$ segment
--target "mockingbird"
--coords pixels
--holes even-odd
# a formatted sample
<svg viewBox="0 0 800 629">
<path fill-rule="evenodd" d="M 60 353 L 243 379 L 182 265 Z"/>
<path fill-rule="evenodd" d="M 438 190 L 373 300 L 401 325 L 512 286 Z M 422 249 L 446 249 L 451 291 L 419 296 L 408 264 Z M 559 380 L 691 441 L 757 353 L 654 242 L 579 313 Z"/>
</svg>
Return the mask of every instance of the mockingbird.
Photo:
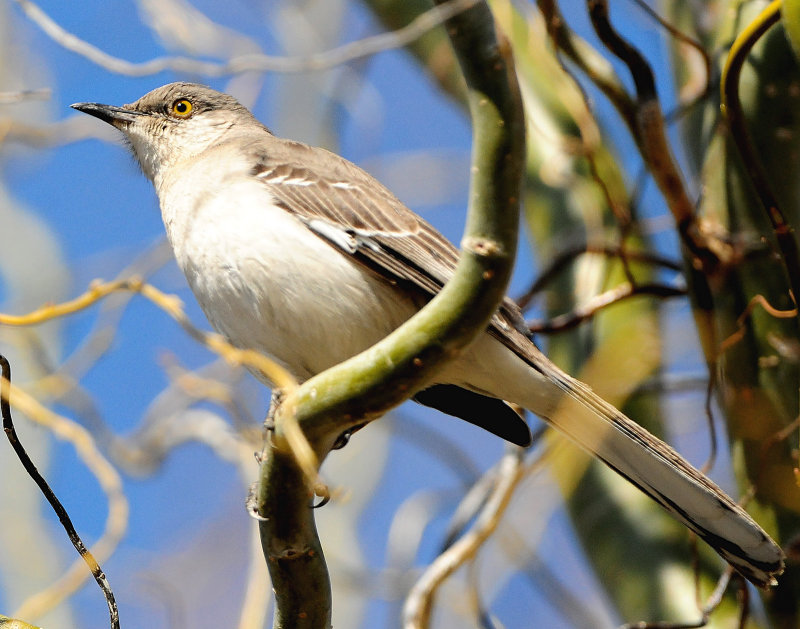
<svg viewBox="0 0 800 629">
<path fill-rule="evenodd" d="M 325 150 L 275 136 L 233 97 L 193 83 L 174 83 L 158 88 L 123 108 L 95 103 L 78 103 L 72 107 L 111 124 L 124 134 L 145 175 L 153 182 L 160 201 L 164 224 L 178 263 L 212 326 L 237 346 L 257 349 L 279 360 L 300 382 L 368 348 L 399 326 L 435 295 L 453 273 L 459 253 L 438 231 L 406 207 L 378 181 L 352 163 Z M 471 422 L 519 445 L 530 443 L 529 428 L 504 400 L 536 413 L 646 493 L 707 542 L 738 571 L 758 586 L 772 585 L 784 567 L 782 551 L 744 510 L 673 450 L 551 363 L 526 335 L 518 309 L 506 299 L 492 320 L 489 329 L 438 374 L 428 388 L 416 394 L 415 400 Z"/>
</svg>

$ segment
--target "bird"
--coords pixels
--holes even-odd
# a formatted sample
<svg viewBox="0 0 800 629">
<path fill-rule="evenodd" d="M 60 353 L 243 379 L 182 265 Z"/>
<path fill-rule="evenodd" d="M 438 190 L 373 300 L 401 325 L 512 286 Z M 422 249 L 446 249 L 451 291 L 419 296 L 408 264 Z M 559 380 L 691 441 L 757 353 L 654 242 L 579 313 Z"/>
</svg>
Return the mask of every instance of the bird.
<svg viewBox="0 0 800 629">
<path fill-rule="evenodd" d="M 144 174 L 155 186 L 169 243 L 192 291 L 213 328 L 237 347 L 257 350 L 280 362 L 300 383 L 368 348 L 396 329 L 435 296 L 453 274 L 459 257 L 457 248 L 368 173 L 334 152 L 276 136 L 234 97 L 195 83 L 178 82 L 164 85 L 121 107 L 91 102 L 75 103 L 72 107 L 112 125 L 122 133 Z M 744 509 L 670 447 L 551 362 L 535 345 L 515 304 L 507 297 L 495 312 L 486 331 L 435 374 L 432 381 L 414 395 L 415 401 L 471 422 L 512 443 L 527 447 L 531 440 L 530 429 L 512 404 L 534 413 L 632 483 L 700 537 L 745 578 L 761 588 L 775 585 L 783 567 L 783 551 Z"/>
</svg>

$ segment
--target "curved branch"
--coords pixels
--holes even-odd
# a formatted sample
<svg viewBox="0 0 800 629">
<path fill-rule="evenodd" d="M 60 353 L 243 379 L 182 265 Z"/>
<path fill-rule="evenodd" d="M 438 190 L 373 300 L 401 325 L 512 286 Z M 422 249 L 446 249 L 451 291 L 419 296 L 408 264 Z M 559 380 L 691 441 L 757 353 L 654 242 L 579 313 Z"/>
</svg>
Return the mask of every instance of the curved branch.
<svg viewBox="0 0 800 629">
<path fill-rule="evenodd" d="M 693 257 L 692 265 L 711 275 L 717 271 L 719 266 L 730 263 L 731 251 L 723 242 L 704 232 L 696 216 L 694 205 L 690 199 L 666 134 L 665 122 L 657 94 L 654 74 L 648 62 L 638 50 L 621 36 L 611 24 L 607 0 L 587 0 L 589 16 L 596 33 L 606 47 L 627 66 L 635 85 L 637 98 L 632 132 L 647 167 L 667 203 L 676 223 L 681 240 Z"/>
<path fill-rule="evenodd" d="M 567 56 L 605 95 L 613 104 L 634 136 L 636 104 L 634 100 L 627 91 L 611 65 L 606 59 L 585 41 L 574 34 L 567 25 L 556 0 L 537 0 L 537 4 L 544 18 L 548 34 L 557 48 Z"/>
<path fill-rule="evenodd" d="M 449 19 L 446 25 L 468 85 L 468 97 L 474 130 L 470 207 L 460 260 L 454 276 L 428 305 L 384 340 L 359 355 L 312 378 L 288 395 L 276 412 L 275 427 L 265 452 L 256 499 L 262 543 L 276 594 L 275 628 L 330 627 L 331 607 L 330 582 L 309 503 L 312 492 L 307 478 L 288 444 L 286 427 L 299 424 L 320 463 L 343 431 L 376 418 L 426 384 L 435 371 L 483 331 L 502 298 L 511 272 L 516 246 L 520 191 L 525 155 L 522 107 L 509 44 L 497 34 L 489 7 L 483 2 Z"/>
<path fill-rule="evenodd" d="M 800 299 L 800 255 L 791 225 L 787 221 L 768 182 L 768 177 L 760 160 L 757 155 L 747 128 L 739 96 L 739 81 L 742 68 L 749 53 L 760 38 L 780 19 L 782 0 L 773 0 L 736 38 L 731 48 L 723 69 L 721 82 L 722 112 L 727 120 L 733 141 L 745 166 L 744 170 L 748 176 L 765 210 L 772 227 L 782 255 L 792 292 L 792 298 L 795 303 Z"/>
</svg>

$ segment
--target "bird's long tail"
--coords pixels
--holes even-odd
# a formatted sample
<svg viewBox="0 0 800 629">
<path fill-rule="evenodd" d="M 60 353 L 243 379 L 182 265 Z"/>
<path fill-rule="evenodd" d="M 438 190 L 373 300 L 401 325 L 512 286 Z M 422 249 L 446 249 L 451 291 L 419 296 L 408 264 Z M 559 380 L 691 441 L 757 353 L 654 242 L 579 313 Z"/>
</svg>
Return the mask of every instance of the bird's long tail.
<svg viewBox="0 0 800 629">
<path fill-rule="evenodd" d="M 761 587 L 777 584 L 775 577 L 783 571 L 783 553 L 777 545 L 749 515 L 703 474 L 698 471 L 674 450 L 599 397 L 587 386 L 549 364 L 538 370 L 565 393 L 554 412 L 543 418 L 647 494 L 705 541 L 748 580 Z"/>
</svg>

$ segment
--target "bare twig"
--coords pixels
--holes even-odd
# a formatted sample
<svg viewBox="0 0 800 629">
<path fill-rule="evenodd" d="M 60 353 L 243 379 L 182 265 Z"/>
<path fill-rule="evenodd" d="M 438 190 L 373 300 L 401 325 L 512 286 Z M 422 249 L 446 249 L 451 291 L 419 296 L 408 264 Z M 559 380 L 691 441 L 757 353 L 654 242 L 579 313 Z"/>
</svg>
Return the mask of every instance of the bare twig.
<svg viewBox="0 0 800 629">
<path fill-rule="evenodd" d="M 750 596 L 748 588 L 744 586 L 740 586 L 737 591 L 737 597 L 740 605 L 739 624 L 738 629 L 745 629 L 748 620 L 750 615 Z"/>
<path fill-rule="evenodd" d="M 94 438 L 86 429 L 66 418 L 51 411 L 26 392 L 9 384 L 13 399 L 13 405 L 24 413 L 32 421 L 45 427 L 58 437 L 72 444 L 78 456 L 97 479 L 108 500 L 108 513 L 103 534 L 91 548 L 91 552 L 99 563 L 109 558 L 124 535 L 127 528 L 129 509 L 127 499 L 123 491 L 121 478 L 115 469 L 98 450 Z M 25 600 L 16 611 L 16 616 L 29 618 L 41 616 L 79 589 L 88 576 L 83 560 L 78 559 L 55 583 Z"/>
<path fill-rule="evenodd" d="M 711 91 L 712 61 L 710 56 L 701 43 L 684 33 L 661 16 L 649 5 L 643 0 L 632 0 L 637 6 L 655 21 L 675 39 L 690 47 L 699 55 L 702 60 L 704 71 L 704 75 L 702 83 L 702 88 L 692 97 L 680 104 L 677 115 L 698 103 L 708 97 Z M 675 117 L 668 115 L 667 118 Z"/>
<path fill-rule="evenodd" d="M 296 381 L 284 368 L 274 361 L 255 351 L 233 347 L 220 335 L 203 331 L 193 325 L 183 310 L 181 301 L 173 295 L 168 295 L 137 277 L 108 282 L 95 281 L 85 293 L 71 300 L 57 304 L 50 304 L 23 315 L 12 315 L 0 313 L 0 325 L 17 326 L 31 326 L 79 312 L 99 301 L 116 292 L 135 292 L 139 293 L 172 317 L 184 330 L 188 335 L 222 357 L 231 364 L 242 365 L 258 370 L 278 388 L 290 390 L 296 386 Z"/>
<path fill-rule="evenodd" d="M 450 0 L 423 13 L 406 26 L 395 31 L 384 33 L 346 44 L 330 50 L 305 56 L 277 56 L 262 54 L 250 54 L 233 57 L 223 64 L 185 57 L 162 57 L 139 63 L 131 62 L 111 55 L 64 29 L 31 0 L 15 0 L 29 19 L 42 29 L 51 39 L 63 47 L 116 74 L 138 77 L 156 74 L 167 71 L 213 77 L 225 76 L 250 72 L 303 72 L 327 70 L 380 52 L 401 48 L 458 14 L 477 4 L 478 0 Z"/>
<path fill-rule="evenodd" d="M 515 300 L 520 308 L 524 310 L 529 306 L 533 298 L 538 294 L 569 264 L 582 255 L 587 254 L 597 254 L 612 258 L 620 256 L 620 246 L 606 245 L 597 246 L 589 244 L 568 248 L 558 253 L 550 260 L 548 265 L 533 282 L 528 290 Z M 634 261 L 665 268 L 679 273 L 682 267 L 678 262 L 652 252 L 636 250 L 626 250 L 625 257 L 629 262 Z"/>
<path fill-rule="evenodd" d="M 720 343 L 718 354 L 721 355 L 743 338 L 746 332 L 746 324 L 756 306 L 761 306 L 767 313 L 776 318 L 786 319 L 795 317 L 799 314 L 797 308 L 786 310 L 780 310 L 773 307 L 763 295 L 759 294 L 752 297 L 746 308 L 737 318 L 737 330 L 730 335 Z"/>
<path fill-rule="evenodd" d="M 714 420 L 713 410 L 712 406 L 713 396 L 717 381 L 716 370 L 712 368 L 709 371 L 709 376 L 706 388 L 704 404 L 704 409 L 706 417 L 709 434 L 710 450 L 708 456 L 700 469 L 704 473 L 708 474 L 713 467 L 716 461 L 718 447 L 718 443 L 716 427 Z"/>
<path fill-rule="evenodd" d="M 635 115 L 636 105 L 634 100 L 627 91 L 611 65 L 600 53 L 574 34 L 567 24 L 559 9 L 557 0 L 537 0 L 537 4 L 544 17 L 548 34 L 558 49 L 580 68 L 614 105 L 629 128 L 633 131 L 635 127 Z"/>
<path fill-rule="evenodd" d="M 110 625 L 112 629 L 119 629 L 119 614 L 112 590 L 106 576 L 95 558 L 86 547 L 75 529 L 67 512 L 53 492 L 44 478 L 40 473 L 20 442 L 14 427 L 10 409 L 11 383 L 11 369 L 10 364 L 4 356 L 0 355 L 0 369 L 2 373 L 0 380 L 0 412 L 2 416 L 3 428 L 14 451 L 28 474 L 35 482 L 57 515 L 71 542 L 81 557 L 86 563 L 104 595 L 108 606 L 110 618 Z"/>
<path fill-rule="evenodd" d="M 568 313 L 554 317 L 544 322 L 527 322 L 528 328 L 533 333 L 551 333 L 565 331 L 571 329 L 590 318 L 602 309 L 612 304 L 637 296 L 649 295 L 663 298 L 682 297 L 686 296 L 686 289 L 655 283 L 632 284 L 627 282 L 595 296 L 582 306 L 575 309 Z"/>
<path fill-rule="evenodd" d="M 403 629 L 428 629 L 435 596 L 438 589 L 453 572 L 472 558 L 497 528 L 519 482 L 525 477 L 527 469 L 519 452 L 511 452 L 503 457 L 498 465 L 497 482 L 473 528 L 436 559 L 428 568 L 412 589 L 406 601 L 403 614 Z"/>
<path fill-rule="evenodd" d="M 722 574 L 718 580 L 715 588 L 705 603 L 700 610 L 702 616 L 696 621 L 685 623 L 664 622 L 660 621 L 651 622 L 645 621 L 624 624 L 619 629 L 696 629 L 707 626 L 711 614 L 720 604 L 733 574 L 733 570 L 729 566 Z"/>
<path fill-rule="evenodd" d="M 586 0 L 593 27 L 604 45 L 627 65 L 635 85 L 637 98 L 631 130 L 646 164 L 668 205 L 682 240 L 693 257 L 693 265 L 709 273 L 715 272 L 720 264 L 725 265 L 730 262 L 732 251 L 724 242 L 706 233 L 697 219 L 693 203 L 690 199 L 667 138 L 664 118 L 658 98 L 652 69 L 641 53 L 618 33 L 610 22 L 607 0 Z"/>
</svg>

